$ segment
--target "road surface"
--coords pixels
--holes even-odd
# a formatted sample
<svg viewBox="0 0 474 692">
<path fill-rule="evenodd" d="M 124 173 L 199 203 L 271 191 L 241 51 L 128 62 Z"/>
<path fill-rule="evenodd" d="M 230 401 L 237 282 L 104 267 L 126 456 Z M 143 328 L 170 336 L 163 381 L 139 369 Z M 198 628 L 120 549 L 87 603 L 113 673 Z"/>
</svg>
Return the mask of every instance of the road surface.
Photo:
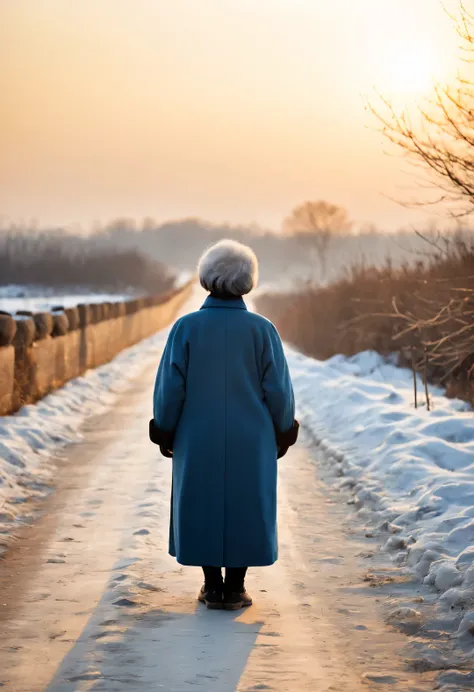
<svg viewBox="0 0 474 692">
<path fill-rule="evenodd" d="M 433 689 L 432 676 L 413 673 L 404 661 L 405 636 L 384 624 L 386 592 L 371 589 L 364 577 L 370 565 L 371 547 L 343 497 L 320 477 L 319 453 L 306 436 L 280 463 L 279 510 L 280 561 L 272 568 L 250 569 L 247 586 L 256 604 L 242 612 L 209 611 L 196 600 L 202 577 L 198 568 L 181 568 L 167 553 L 168 521 L 171 465 L 147 439 L 154 375 L 148 368 L 119 399 L 112 412 L 88 422 L 83 440 L 58 457 L 57 488 L 44 504 L 44 513 L 34 525 L 23 530 L 0 566 L 0 688 L 13 692 L 76 692 L 84 690 L 194 692 L 225 692 L 259 690 L 329 692 L 368 690 L 419 691 Z"/>
</svg>

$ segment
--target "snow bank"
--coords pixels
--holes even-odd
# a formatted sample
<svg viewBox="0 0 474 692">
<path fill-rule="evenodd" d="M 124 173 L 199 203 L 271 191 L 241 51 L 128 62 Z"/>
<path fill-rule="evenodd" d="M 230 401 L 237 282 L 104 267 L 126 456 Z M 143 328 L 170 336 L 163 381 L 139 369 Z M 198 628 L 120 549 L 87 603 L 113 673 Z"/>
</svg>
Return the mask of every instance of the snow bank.
<svg viewBox="0 0 474 692">
<path fill-rule="evenodd" d="M 427 412 L 424 400 L 420 408 L 414 410 L 412 372 L 394 366 L 375 353 L 369 351 L 350 358 L 338 356 L 321 363 L 287 348 L 301 420 L 327 450 L 342 485 L 353 489 L 355 503 L 362 518 L 378 528 L 384 547 L 397 564 L 407 566 L 441 593 L 447 605 L 474 606 L 474 415 L 466 403 L 445 398 L 441 389 L 431 388 L 433 411 Z M 424 390 L 419 381 L 419 393 Z"/>
<path fill-rule="evenodd" d="M 13 522 L 25 515 L 25 502 L 33 497 L 48 493 L 54 470 L 50 455 L 65 445 L 80 439 L 82 425 L 89 417 L 102 413 L 111 407 L 120 393 L 146 368 L 150 369 L 151 376 L 158 363 L 168 333 L 167 329 L 122 352 L 113 361 L 86 373 L 34 405 L 27 405 L 15 415 L 0 417 L 0 534 L 10 532 Z M 0 554 L 2 548 L 0 539 Z"/>
<path fill-rule="evenodd" d="M 33 405 L 24 406 L 16 415 L 0 417 L 0 554 L 5 547 L 2 543 L 1 536 L 9 534 L 17 521 L 22 520 L 31 512 L 31 505 L 24 506 L 29 499 L 46 495 L 51 488 L 55 466 L 54 454 L 64 446 L 80 439 L 82 426 L 88 418 L 102 413 L 111 408 L 119 395 L 144 372 L 148 371 L 153 380 L 170 328 L 168 327 L 124 351 L 109 363 L 89 371 Z M 196 309 L 202 304 L 204 292 L 199 285 L 194 285 L 191 297 L 181 309 L 180 314 Z M 145 435 L 147 430 L 145 421 Z"/>
</svg>

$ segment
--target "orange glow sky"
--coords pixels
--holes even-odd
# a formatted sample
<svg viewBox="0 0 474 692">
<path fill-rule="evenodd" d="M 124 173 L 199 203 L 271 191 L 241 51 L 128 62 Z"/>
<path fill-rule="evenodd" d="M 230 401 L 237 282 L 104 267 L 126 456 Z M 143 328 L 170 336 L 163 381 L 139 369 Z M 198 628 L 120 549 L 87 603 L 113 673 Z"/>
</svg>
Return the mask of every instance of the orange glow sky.
<svg viewBox="0 0 474 692">
<path fill-rule="evenodd" d="M 374 221 L 384 229 L 427 220 L 426 212 L 406 211 L 382 195 L 409 196 L 406 163 L 383 154 L 387 147 L 364 108 L 364 97 L 373 87 L 410 104 L 428 88 L 432 73 L 443 82 L 456 70 L 457 40 L 451 23 L 436 0 L 147 0 L 2 0 L 0 6 L 0 215 L 14 221 L 36 219 L 41 223 L 81 224 L 85 227 L 120 216 L 167 218 L 198 216 L 214 221 L 254 222 L 277 229 L 291 208 L 304 199 L 323 198 L 344 205 L 358 222 Z"/>
</svg>

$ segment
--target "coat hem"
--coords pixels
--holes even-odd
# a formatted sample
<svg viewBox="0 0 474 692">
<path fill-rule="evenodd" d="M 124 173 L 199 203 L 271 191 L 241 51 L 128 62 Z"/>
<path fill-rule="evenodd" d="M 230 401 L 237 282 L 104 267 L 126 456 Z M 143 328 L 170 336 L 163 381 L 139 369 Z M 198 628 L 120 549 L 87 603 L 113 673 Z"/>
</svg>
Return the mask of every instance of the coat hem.
<svg viewBox="0 0 474 692">
<path fill-rule="evenodd" d="M 277 562 L 278 558 L 276 558 L 272 561 L 252 561 L 244 565 L 236 564 L 232 564 L 214 565 L 224 568 L 252 567 L 265 567 L 274 565 Z M 198 567 L 202 566 L 202 562 L 191 561 L 187 561 L 179 559 L 172 552 L 168 552 L 170 556 L 175 558 L 179 564 L 183 566 Z"/>
</svg>

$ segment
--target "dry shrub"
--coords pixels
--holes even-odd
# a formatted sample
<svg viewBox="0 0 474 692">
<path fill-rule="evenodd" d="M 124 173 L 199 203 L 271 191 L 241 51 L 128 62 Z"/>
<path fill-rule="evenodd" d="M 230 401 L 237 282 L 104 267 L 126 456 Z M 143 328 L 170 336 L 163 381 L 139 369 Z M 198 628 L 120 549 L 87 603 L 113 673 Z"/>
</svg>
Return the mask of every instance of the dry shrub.
<svg viewBox="0 0 474 692">
<path fill-rule="evenodd" d="M 446 385 L 450 394 L 461 395 L 473 401 L 474 389 L 471 381 L 474 370 L 474 248 L 462 242 L 452 244 L 432 259 L 410 266 L 394 269 L 388 261 L 384 268 L 353 267 L 344 278 L 324 288 L 309 284 L 301 285 L 291 294 L 265 294 L 257 298 L 257 309 L 276 323 L 283 338 L 306 353 L 320 359 L 326 359 L 336 354 L 352 355 L 365 350 L 373 350 L 383 355 L 398 353 L 401 364 L 411 363 L 413 355 L 418 369 L 423 368 L 426 357 L 429 380 Z"/>
</svg>

